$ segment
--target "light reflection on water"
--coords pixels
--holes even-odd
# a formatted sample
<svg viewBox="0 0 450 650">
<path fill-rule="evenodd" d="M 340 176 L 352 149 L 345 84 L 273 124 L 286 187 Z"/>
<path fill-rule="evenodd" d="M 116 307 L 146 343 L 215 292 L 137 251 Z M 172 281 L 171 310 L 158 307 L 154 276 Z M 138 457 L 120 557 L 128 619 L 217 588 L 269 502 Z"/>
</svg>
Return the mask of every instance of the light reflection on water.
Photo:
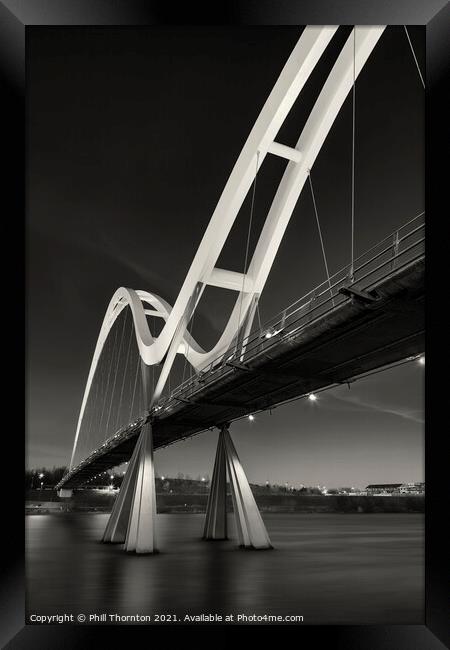
<svg viewBox="0 0 450 650">
<path fill-rule="evenodd" d="M 160 553 L 152 557 L 123 553 L 121 545 L 102 544 L 100 540 L 109 515 L 93 513 L 27 516 L 27 609 L 29 614 L 81 613 L 153 614 L 157 613 L 196 614 L 206 613 L 289 614 L 304 615 L 304 623 L 383 624 L 422 624 L 424 620 L 424 516 L 419 514 L 266 514 L 264 517 L 275 551 L 244 551 L 237 548 L 232 517 L 229 517 L 231 542 L 206 542 L 201 540 L 204 515 L 190 514 L 160 514 L 157 519 Z"/>
</svg>

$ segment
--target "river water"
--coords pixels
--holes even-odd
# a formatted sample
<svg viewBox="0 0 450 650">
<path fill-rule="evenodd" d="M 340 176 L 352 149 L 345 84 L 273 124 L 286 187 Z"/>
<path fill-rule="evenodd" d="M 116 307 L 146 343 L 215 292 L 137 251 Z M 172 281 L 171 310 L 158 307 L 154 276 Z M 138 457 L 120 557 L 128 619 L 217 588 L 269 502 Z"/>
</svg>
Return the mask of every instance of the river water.
<svg viewBox="0 0 450 650">
<path fill-rule="evenodd" d="M 157 519 L 160 554 L 151 556 L 139 556 L 123 552 L 121 545 L 104 545 L 100 540 L 109 515 L 94 513 L 65 513 L 26 516 L 27 615 L 78 614 L 100 614 L 138 615 L 172 614 L 182 621 L 185 615 L 218 614 L 225 616 L 232 614 L 236 623 L 238 614 L 255 615 L 303 616 L 303 624 L 424 624 L 424 515 L 417 514 L 263 514 L 275 551 L 247 551 L 239 549 L 234 534 L 233 520 L 230 515 L 230 542 L 206 542 L 201 540 L 204 515 L 190 514 L 159 514 Z"/>
</svg>

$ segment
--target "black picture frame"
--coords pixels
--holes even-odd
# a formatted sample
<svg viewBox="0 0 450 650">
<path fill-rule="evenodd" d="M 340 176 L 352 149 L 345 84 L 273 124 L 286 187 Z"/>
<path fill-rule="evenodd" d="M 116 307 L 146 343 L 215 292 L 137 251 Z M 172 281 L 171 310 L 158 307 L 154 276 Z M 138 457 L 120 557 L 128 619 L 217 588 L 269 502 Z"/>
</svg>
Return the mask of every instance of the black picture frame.
<svg viewBox="0 0 450 650">
<path fill-rule="evenodd" d="M 26 91 L 25 51 L 27 30 L 37 25 L 144 25 L 171 24 L 184 25 L 215 24 L 258 25 L 353 24 L 426 25 L 426 67 L 426 199 L 428 219 L 427 245 L 432 254 L 427 256 L 427 280 L 429 295 L 427 310 L 426 449 L 426 608 L 424 625 L 404 626 L 300 626 L 295 631 L 297 642 L 349 650 L 358 648 L 407 650 L 450 647 L 447 592 L 448 544 L 445 535 L 447 478 L 445 448 L 446 414 L 445 381 L 432 382 L 431 377 L 445 377 L 445 367 L 439 369 L 445 362 L 445 335 L 439 330 L 440 310 L 436 303 L 445 304 L 445 294 L 439 288 L 439 281 L 445 281 L 445 248 L 440 242 L 439 221 L 445 219 L 444 200 L 448 183 L 444 153 L 446 148 L 445 127 L 448 110 L 444 97 L 450 10 L 446 0 L 377 0 L 342 0 L 339 4 L 318 0 L 273 2 L 261 0 L 215 3 L 213 13 L 187 3 L 179 10 L 166 3 L 141 0 L 2 0 L 0 4 L 0 83 L 2 114 L 2 136 L 3 188 L 1 200 L 4 227 L 3 274 L 6 300 L 13 304 L 6 319 L 7 331 L 3 339 L 14 356 L 8 380 L 7 416 L 5 409 L 4 427 L 3 466 L 12 469 L 2 505 L 2 543 L 0 585 L 0 644 L 9 648 L 69 648 L 127 644 L 137 634 L 154 638 L 145 626 L 25 626 L 24 530 L 22 481 L 25 444 L 18 415 L 22 406 L 24 349 L 22 299 L 26 289 L 24 279 L 24 216 L 26 209 Z M 175 628 L 159 628 L 167 640 Z M 196 627 L 201 633 L 215 633 L 216 628 Z M 12 406 L 12 397 L 17 397 L 17 406 Z"/>
</svg>

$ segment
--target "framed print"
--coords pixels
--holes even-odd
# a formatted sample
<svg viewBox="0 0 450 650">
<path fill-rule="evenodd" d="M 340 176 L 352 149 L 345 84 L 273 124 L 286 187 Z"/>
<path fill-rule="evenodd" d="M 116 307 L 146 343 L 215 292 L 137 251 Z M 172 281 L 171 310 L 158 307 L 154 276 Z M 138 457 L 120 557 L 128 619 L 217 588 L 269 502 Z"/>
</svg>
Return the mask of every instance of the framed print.
<svg viewBox="0 0 450 650">
<path fill-rule="evenodd" d="M 3 124 L 5 268 L 6 348 L 12 351 L 7 394 L 21 396 L 23 359 L 25 368 L 25 436 L 16 406 L 5 412 L 4 463 L 13 478 L 4 481 L 4 544 L 1 589 L 1 641 L 6 648 L 88 647 L 187 628 L 213 634 L 219 629 L 295 626 L 301 640 L 343 648 L 442 648 L 449 644 L 446 575 L 444 431 L 444 381 L 430 382 L 443 355 L 445 336 L 438 330 L 445 308 L 428 317 L 446 299 L 438 284 L 446 275 L 438 221 L 445 221 L 445 165 L 438 156 L 445 147 L 445 62 L 448 57 L 448 6 L 444 3 L 288 3 L 236 3 L 223 7 L 223 16 L 194 9 L 177 14 L 157 3 L 4 2 L 0 4 L 0 44 Z M 21 336 L 20 302 L 25 293 L 25 333 Z M 25 492 L 17 484 L 25 472 Z"/>
</svg>

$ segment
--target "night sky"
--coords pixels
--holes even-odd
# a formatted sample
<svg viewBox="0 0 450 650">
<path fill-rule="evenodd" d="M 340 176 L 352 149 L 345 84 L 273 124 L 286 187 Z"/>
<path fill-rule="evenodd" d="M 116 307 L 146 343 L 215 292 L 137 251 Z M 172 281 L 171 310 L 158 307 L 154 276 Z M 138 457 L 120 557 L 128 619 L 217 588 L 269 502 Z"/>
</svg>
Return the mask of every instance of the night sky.
<svg viewBox="0 0 450 650">
<path fill-rule="evenodd" d="M 68 464 L 84 387 L 101 322 L 110 298 L 118 286 L 150 290 L 173 304 L 225 183 L 260 110 L 301 33 L 302 27 L 162 27 L 154 28 L 34 28 L 28 31 L 28 170 L 27 174 L 28 386 L 28 467 Z M 251 481 L 333 486 L 423 480 L 423 367 L 412 363 L 324 393 L 315 404 L 302 400 L 232 426 L 232 435 Z M 424 92 L 403 27 L 387 27 L 358 79 L 356 89 L 355 247 L 357 256 L 424 209 Z M 352 106 L 349 96 L 311 172 L 330 270 L 334 272 L 350 262 Z M 326 278 L 309 188 L 305 185 L 261 298 L 260 309 L 263 322 Z M 211 475 L 217 432 L 208 432 L 155 453 L 158 474 Z M 339 29 L 279 133 L 277 141 L 294 146 L 321 87 L 349 30 Z M 231 306 L 232 292 L 208 288 L 196 314 L 194 336 L 205 349 L 211 347 L 221 332 Z M 269 155 L 258 177 L 251 245 L 255 244 L 286 162 Z M 246 200 L 216 266 L 243 271 L 249 206 Z M 410 33 L 419 64 L 424 71 L 424 29 L 412 26 Z"/>
</svg>

